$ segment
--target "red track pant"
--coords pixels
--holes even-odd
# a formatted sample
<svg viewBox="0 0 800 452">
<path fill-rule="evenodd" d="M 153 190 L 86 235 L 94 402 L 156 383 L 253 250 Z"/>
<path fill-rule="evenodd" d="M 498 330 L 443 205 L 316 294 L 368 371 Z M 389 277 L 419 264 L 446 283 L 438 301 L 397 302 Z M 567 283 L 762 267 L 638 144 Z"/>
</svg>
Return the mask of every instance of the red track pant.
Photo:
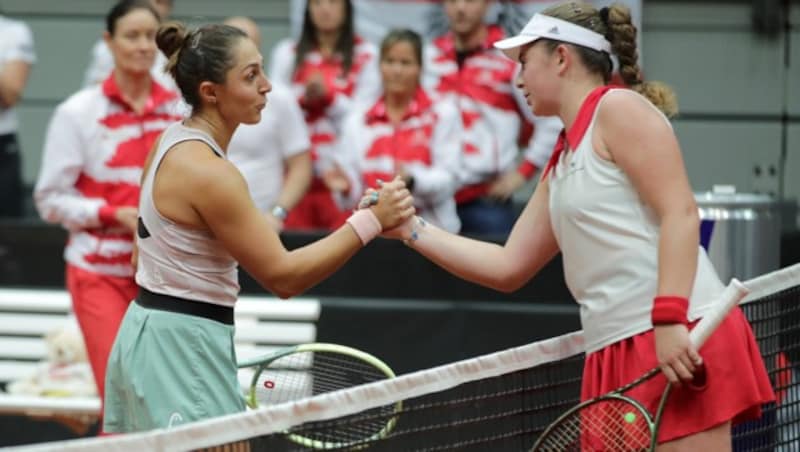
<svg viewBox="0 0 800 452">
<path fill-rule="evenodd" d="M 135 298 L 138 288 L 133 278 L 111 276 L 87 271 L 67 263 L 66 275 L 67 287 L 72 299 L 73 309 L 81 329 L 95 381 L 101 401 L 104 397 L 104 386 L 107 361 L 119 327 L 130 302 Z"/>
</svg>

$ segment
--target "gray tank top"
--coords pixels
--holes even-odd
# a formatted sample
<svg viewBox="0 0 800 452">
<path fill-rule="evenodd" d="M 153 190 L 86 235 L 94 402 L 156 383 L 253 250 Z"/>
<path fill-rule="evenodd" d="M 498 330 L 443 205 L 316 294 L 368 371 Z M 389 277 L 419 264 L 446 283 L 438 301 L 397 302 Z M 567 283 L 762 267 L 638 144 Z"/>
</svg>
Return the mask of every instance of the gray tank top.
<svg viewBox="0 0 800 452">
<path fill-rule="evenodd" d="M 139 206 L 138 257 L 136 280 L 138 285 L 152 292 L 230 307 L 234 306 L 239 290 L 237 263 L 222 245 L 208 230 L 194 229 L 179 225 L 160 214 L 156 208 L 152 197 L 154 177 L 163 157 L 177 144 L 185 141 L 194 140 L 205 142 L 221 159 L 227 156 L 210 136 L 200 130 L 187 127 L 180 123 L 174 123 L 163 132 L 159 145 L 142 183 Z"/>
</svg>

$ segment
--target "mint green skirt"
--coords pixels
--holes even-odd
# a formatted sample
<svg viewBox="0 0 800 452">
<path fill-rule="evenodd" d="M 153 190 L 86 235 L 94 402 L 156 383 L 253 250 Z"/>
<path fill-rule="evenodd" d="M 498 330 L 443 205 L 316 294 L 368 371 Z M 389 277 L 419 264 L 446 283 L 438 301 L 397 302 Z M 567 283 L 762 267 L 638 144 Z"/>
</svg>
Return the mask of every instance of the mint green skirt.
<svg viewBox="0 0 800 452">
<path fill-rule="evenodd" d="M 110 354 L 106 373 L 103 432 L 118 433 L 144 431 L 159 428 L 168 428 L 194 421 L 245 411 L 243 394 L 238 381 L 233 338 L 234 326 L 195 316 L 145 308 L 133 301 L 127 311 Z"/>
</svg>

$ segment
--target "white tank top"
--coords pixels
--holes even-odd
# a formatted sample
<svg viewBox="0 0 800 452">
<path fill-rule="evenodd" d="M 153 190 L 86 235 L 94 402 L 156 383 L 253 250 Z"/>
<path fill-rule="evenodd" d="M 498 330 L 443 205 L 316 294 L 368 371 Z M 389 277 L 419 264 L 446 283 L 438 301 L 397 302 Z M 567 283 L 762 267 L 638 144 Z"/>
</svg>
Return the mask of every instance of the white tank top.
<svg viewBox="0 0 800 452">
<path fill-rule="evenodd" d="M 221 158 L 227 158 L 225 154 L 209 135 L 176 122 L 164 131 L 152 162 L 142 183 L 139 207 L 138 258 L 136 281 L 138 285 L 155 293 L 231 307 L 235 304 L 239 290 L 237 263 L 233 258 L 208 230 L 193 229 L 176 224 L 159 213 L 155 206 L 152 195 L 154 176 L 167 152 L 180 142 L 195 140 L 204 142 Z"/>
<path fill-rule="evenodd" d="M 653 328 L 650 318 L 653 299 L 657 292 L 659 224 L 654 212 L 640 198 L 625 173 L 613 163 L 600 157 L 593 149 L 591 137 L 601 102 L 593 112 L 586 102 L 579 114 L 592 118 L 583 136 L 568 135 L 576 149 L 565 149 L 549 173 L 549 204 L 552 227 L 563 256 L 564 273 L 567 286 L 578 303 L 588 353 Z M 700 318 L 724 288 L 705 251 L 699 248 L 696 277 L 690 299 L 689 320 Z"/>
</svg>

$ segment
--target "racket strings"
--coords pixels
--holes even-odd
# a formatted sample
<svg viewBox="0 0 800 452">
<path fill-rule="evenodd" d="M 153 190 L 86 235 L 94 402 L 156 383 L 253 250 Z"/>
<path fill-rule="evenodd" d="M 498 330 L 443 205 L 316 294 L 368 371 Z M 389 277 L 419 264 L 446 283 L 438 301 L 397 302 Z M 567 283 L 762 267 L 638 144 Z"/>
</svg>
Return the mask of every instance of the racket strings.
<svg viewBox="0 0 800 452">
<path fill-rule="evenodd" d="M 652 435 L 648 418 L 635 406 L 622 400 L 613 399 L 600 401 L 586 406 L 565 418 L 549 432 L 539 445 L 536 451 L 595 451 L 614 452 L 648 450 L 651 443 Z"/>
<path fill-rule="evenodd" d="M 297 400 L 339 390 L 388 378 L 384 371 L 361 359 L 340 353 L 323 351 L 301 351 L 284 356 L 272 362 L 260 372 L 255 388 L 255 392 L 259 407 Z M 394 415 L 395 410 L 393 404 L 376 408 L 360 415 L 362 419 L 358 422 L 341 423 L 335 430 L 327 429 L 302 428 L 297 432 L 305 440 L 343 444 L 350 448 L 354 443 L 364 441 L 377 434 L 387 427 L 387 423 Z"/>
<path fill-rule="evenodd" d="M 387 375 L 379 369 L 357 358 L 337 353 L 304 351 L 281 357 L 264 368 L 258 378 L 256 386 L 256 397 L 260 405 L 270 405 L 299 399 L 371 382 L 386 379 Z"/>
</svg>

